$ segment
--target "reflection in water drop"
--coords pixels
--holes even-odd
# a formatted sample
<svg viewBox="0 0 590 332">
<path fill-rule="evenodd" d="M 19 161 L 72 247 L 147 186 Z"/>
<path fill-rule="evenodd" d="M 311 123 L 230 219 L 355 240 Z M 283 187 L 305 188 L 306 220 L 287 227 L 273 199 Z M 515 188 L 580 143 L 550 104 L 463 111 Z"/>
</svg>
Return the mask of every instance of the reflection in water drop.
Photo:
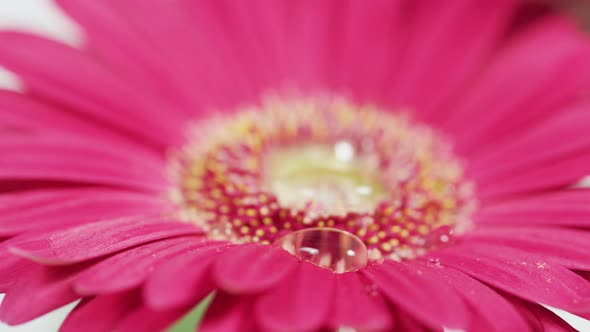
<svg viewBox="0 0 590 332">
<path fill-rule="evenodd" d="M 341 230 L 330 228 L 309 228 L 287 234 L 275 242 L 275 245 L 282 248 L 302 260 L 310 262 L 318 266 L 330 269 L 337 273 L 344 273 L 358 270 L 366 266 L 368 261 L 367 254 L 367 249 L 365 245 L 359 238 L 352 234 Z"/>
</svg>

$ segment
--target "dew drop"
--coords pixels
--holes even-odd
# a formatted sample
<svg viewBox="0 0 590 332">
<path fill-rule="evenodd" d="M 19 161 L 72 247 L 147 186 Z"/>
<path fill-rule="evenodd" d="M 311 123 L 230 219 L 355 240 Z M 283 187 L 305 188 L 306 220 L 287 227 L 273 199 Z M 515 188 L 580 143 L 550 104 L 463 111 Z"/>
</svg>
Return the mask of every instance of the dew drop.
<svg viewBox="0 0 590 332">
<path fill-rule="evenodd" d="M 440 260 L 439 258 L 431 257 L 429 258 L 428 259 L 428 264 L 432 265 L 433 266 L 438 266 L 436 267 L 440 266 Z"/>
<path fill-rule="evenodd" d="M 327 268 L 332 270 L 336 273 L 344 273 L 358 270 L 366 266 L 368 261 L 367 249 L 364 243 L 356 236 L 348 232 L 332 228 L 309 228 L 287 234 L 275 242 L 275 245 L 287 251 L 302 260 L 307 261 L 321 267 Z"/>
</svg>

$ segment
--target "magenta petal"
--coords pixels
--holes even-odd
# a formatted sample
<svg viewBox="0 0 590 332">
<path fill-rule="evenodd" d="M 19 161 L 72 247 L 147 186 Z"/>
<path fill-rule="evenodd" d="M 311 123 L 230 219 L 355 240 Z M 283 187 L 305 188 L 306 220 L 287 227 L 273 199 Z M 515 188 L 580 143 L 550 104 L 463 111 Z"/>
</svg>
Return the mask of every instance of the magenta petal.
<svg viewBox="0 0 590 332">
<path fill-rule="evenodd" d="M 41 139 L 34 136 L 12 136 L 4 137 L 0 144 L 0 153 L 3 157 L 0 161 L 0 180 L 6 181 L 23 180 L 46 180 L 97 184 L 129 187 L 135 189 L 160 192 L 166 188 L 167 184 L 162 173 L 162 161 L 147 158 L 129 151 L 119 151 L 105 146 L 103 141 L 80 139 L 73 140 L 70 138 L 50 135 Z"/>
<path fill-rule="evenodd" d="M 392 314 L 388 304 L 377 290 L 359 273 L 346 273 L 335 275 L 335 291 L 332 304 L 332 310 L 329 316 L 329 325 L 336 330 L 340 327 L 350 327 L 360 331 L 391 331 L 393 325 Z"/>
<path fill-rule="evenodd" d="M 405 45 L 399 41 L 404 39 L 406 30 L 403 25 L 405 16 L 405 3 L 401 1 L 377 0 L 379 1 L 352 1 L 338 4 L 338 31 L 339 39 L 335 46 L 331 46 L 335 68 L 332 74 L 335 85 L 339 88 L 349 89 L 353 93 L 365 100 L 369 98 L 381 98 L 385 88 L 390 86 L 389 81 L 395 75 L 390 75 L 396 68 L 397 63 Z M 367 52 L 368 48 L 372 52 Z"/>
<path fill-rule="evenodd" d="M 194 226 L 189 224 L 169 221 L 151 220 L 144 218 L 127 218 L 108 221 L 103 221 L 48 233 L 25 235 L 11 243 L 12 251 L 36 261 L 54 265 L 69 264 L 80 262 L 110 254 L 133 246 L 151 241 L 183 235 L 200 234 L 200 230 Z"/>
<path fill-rule="evenodd" d="M 590 236 L 588 232 L 576 230 L 557 228 L 544 228 L 504 227 L 502 228 L 480 228 L 465 236 L 464 241 L 466 245 L 475 246 L 484 246 L 494 251 L 495 247 L 506 248 L 512 248 L 538 256 L 549 262 L 572 269 L 590 271 L 590 262 L 588 259 L 588 253 L 590 249 Z"/>
<path fill-rule="evenodd" d="M 0 236 L 15 235 L 28 230 L 55 227 L 65 228 L 80 224 L 122 217 L 149 215 L 163 211 L 167 208 L 166 203 L 147 195 L 115 190 L 97 189 L 99 190 L 64 190 L 63 193 L 54 192 L 54 199 L 50 196 L 42 196 L 38 198 L 46 198 L 52 201 L 44 201 L 40 199 L 35 199 L 35 195 L 26 194 L 12 194 L 6 198 L 20 199 L 12 204 L 4 199 L 5 209 L 0 208 Z M 29 201 L 26 205 L 20 200 Z M 3 200 L 0 196 L 0 205 Z"/>
<path fill-rule="evenodd" d="M 287 331 L 315 331 L 323 325 L 328 317 L 334 289 L 334 272 L 305 262 L 301 262 L 291 277 L 286 279 L 272 291 L 264 293 L 258 300 L 255 306 L 255 316 L 260 325 L 267 330 L 280 332 Z"/>
<path fill-rule="evenodd" d="M 387 260 L 382 263 L 372 265 L 365 269 L 361 270 L 390 301 L 430 327 L 435 329 L 443 326 L 451 328 L 464 328 L 468 326 L 467 318 L 469 316 L 463 302 L 454 290 L 444 283 L 443 279 L 428 269 L 405 263 L 401 263 Z"/>
<path fill-rule="evenodd" d="M 469 331 L 508 331 L 512 330 L 517 331 L 530 331 L 527 323 L 512 304 L 494 290 L 465 274 L 452 268 L 446 268 L 442 266 L 430 267 L 430 271 L 439 275 L 442 280 L 451 286 L 468 305 L 471 310 L 471 321 Z"/>
<path fill-rule="evenodd" d="M 236 294 L 261 292 L 274 286 L 282 280 L 296 268 L 298 260 L 292 255 L 281 249 L 271 246 L 252 244 L 246 244 L 230 249 L 217 260 L 213 270 L 213 275 L 218 286 L 227 292 Z"/>
<path fill-rule="evenodd" d="M 574 332 L 578 331 L 565 321 L 552 312 L 545 308 L 535 304 L 526 304 L 526 306 L 530 312 L 534 315 L 544 332 Z"/>
<path fill-rule="evenodd" d="M 523 29 L 507 43 L 491 63 L 481 74 L 481 78 L 472 85 L 472 89 L 446 120 L 445 129 L 455 133 L 458 151 L 475 154 L 481 147 L 496 141 L 505 143 L 511 134 L 518 134 L 530 124 L 537 124 L 540 119 L 554 113 L 555 108 L 579 99 L 580 94 L 588 88 L 590 67 L 589 55 L 590 49 L 586 38 L 567 18 L 548 15 Z M 477 116 L 478 121 L 464 121 Z M 548 44 L 555 45 L 550 49 L 546 48 Z"/>
<path fill-rule="evenodd" d="M 49 268 L 34 264 L 30 264 L 21 268 L 17 279 L 8 287 L 6 295 L 0 307 L 0 320 L 12 325 L 20 324 L 31 320 L 78 299 L 79 295 L 75 293 L 71 287 L 72 281 L 79 269 L 77 268 Z"/>
<path fill-rule="evenodd" d="M 482 181 L 492 182 L 500 178 L 514 176 L 520 173 L 525 173 L 531 169 L 543 164 L 570 158 L 581 151 L 590 149 L 590 138 L 586 134 L 590 129 L 590 104 L 586 101 L 570 106 L 557 108 L 553 117 L 547 121 L 539 121 L 540 124 L 520 134 L 517 140 L 489 148 L 470 158 L 470 168 L 472 168 L 470 175 Z"/>
<path fill-rule="evenodd" d="M 210 276 L 210 270 L 212 265 L 222 252 L 228 248 L 228 244 L 220 242 L 207 242 L 202 244 L 202 247 L 183 253 L 158 266 L 157 270 L 147 279 L 143 294 L 146 305 L 156 310 L 165 310 L 193 305 L 197 303 L 216 288 Z"/>
<path fill-rule="evenodd" d="M 60 332 L 96 332 L 113 331 L 119 322 L 125 318 L 125 316 L 131 312 L 140 305 L 139 297 L 137 291 L 133 291 L 109 295 L 99 296 L 89 300 L 87 299 L 80 302 L 72 312 L 67 317 L 60 329 Z"/>
<path fill-rule="evenodd" d="M 475 218 L 478 223 L 493 225 L 537 225 L 560 226 L 590 227 L 590 190 L 583 188 L 572 190 L 562 190 L 545 194 L 526 196 L 520 199 L 513 199 L 489 206 L 484 206 L 477 214 Z"/>
<path fill-rule="evenodd" d="M 125 314 L 125 317 L 121 318 L 114 331 L 121 332 L 157 332 L 164 331 L 184 315 L 188 312 L 188 308 L 177 309 L 165 311 L 155 311 L 145 306 L 141 306 Z"/>
<path fill-rule="evenodd" d="M 398 104 L 409 105 L 419 113 L 434 113 L 437 118 L 450 112 L 441 112 L 440 106 L 451 97 L 464 94 L 466 84 L 471 84 L 474 74 L 479 74 L 482 66 L 490 57 L 496 49 L 518 7 L 517 1 L 507 0 L 490 2 L 459 0 L 438 3 L 434 11 L 430 1 L 417 0 L 404 3 L 411 8 L 405 15 L 410 17 L 402 29 L 408 30 L 404 39 L 407 44 L 397 72 L 393 76 L 395 80 L 390 90 Z M 404 44 L 399 37 L 392 42 Z"/>
<path fill-rule="evenodd" d="M 178 255 L 180 255 L 197 246 L 202 239 L 198 237 L 194 236 L 192 237 L 179 237 L 152 242 L 142 246 L 133 248 L 117 254 L 106 259 L 89 268 L 79 275 L 74 283 L 74 287 L 79 294 L 86 295 L 112 293 L 129 289 L 139 286 L 152 272 L 157 264 Z"/>
<path fill-rule="evenodd" d="M 254 321 L 251 316 L 251 311 L 252 301 L 250 298 L 241 296 L 234 296 L 219 291 L 215 296 L 211 304 L 207 310 L 206 314 L 198 329 L 199 332 L 234 332 L 238 331 L 249 332 L 260 331 L 254 328 Z"/>
<path fill-rule="evenodd" d="M 23 78 L 29 88 L 44 97 L 75 109 L 89 117 L 109 124 L 112 128 L 129 134 L 156 148 L 165 148 L 179 142 L 182 138 L 181 131 L 177 130 L 182 124 L 183 119 L 176 113 L 161 110 L 166 106 L 146 93 L 138 92 L 85 53 L 54 41 L 22 33 L 5 31 L 0 34 L 0 63 Z M 38 54 L 44 54 L 45 61 L 39 61 Z M 88 82 L 94 82 L 89 86 Z"/>
<path fill-rule="evenodd" d="M 546 304 L 578 314 L 586 314 L 590 312 L 590 284 L 580 276 L 559 265 L 548 263 L 543 257 L 522 251 L 503 247 L 467 246 L 457 245 L 446 250 L 437 252 L 441 264 L 455 268 L 473 277 L 494 287 L 505 291 L 525 300 Z"/>
</svg>

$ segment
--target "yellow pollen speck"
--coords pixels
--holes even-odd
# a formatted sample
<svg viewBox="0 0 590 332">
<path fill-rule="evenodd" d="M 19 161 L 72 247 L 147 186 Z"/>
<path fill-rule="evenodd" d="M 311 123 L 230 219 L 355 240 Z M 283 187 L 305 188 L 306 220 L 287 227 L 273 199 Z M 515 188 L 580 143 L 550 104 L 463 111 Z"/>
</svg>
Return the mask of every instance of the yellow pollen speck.
<svg viewBox="0 0 590 332">
<path fill-rule="evenodd" d="M 388 252 L 392 250 L 392 245 L 388 243 L 382 243 L 381 245 L 381 249 L 386 252 Z"/>
<path fill-rule="evenodd" d="M 324 227 L 325 225 L 326 224 L 322 221 L 320 221 L 317 223 L 317 227 Z"/>
<path fill-rule="evenodd" d="M 273 222 L 272 218 L 268 217 L 265 217 L 263 220 L 263 224 L 267 225 L 271 225 Z"/>
<path fill-rule="evenodd" d="M 380 227 L 376 224 L 370 224 L 368 227 L 369 231 L 373 231 L 373 232 L 378 230 L 379 228 Z"/>
<path fill-rule="evenodd" d="M 385 231 L 379 231 L 377 234 L 377 236 L 381 239 L 385 238 L 387 234 L 386 233 Z"/>
<path fill-rule="evenodd" d="M 367 242 L 370 244 L 374 244 L 378 243 L 379 240 L 377 236 L 372 236 L 372 238 L 371 236 Z"/>
<path fill-rule="evenodd" d="M 389 244 L 391 244 L 391 246 L 395 247 L 399 245 L 400 243 L 399 239 L 394 239 L 396 238 L 389 240 Z"/>
<path fill-rule="evenodd" d="M 240 232 L 243 234 L 248 234 L 250 230 L 251 229 L 247 226 L 243 226 L 240 228 Z"/>
<path fill-rule="evenodd" d="M 185 179 L 185 186 L 190 189 L 195 190 L 201 187 L 202 182 L 201 181 L 199 178 L 192 177 Z"/>
<path fill-rule="evenodd" d="M 409 236 L 409 231 L 405 229 L 404 229 L 400 231 L 399 235 L 403 238 L 405 238 Z"/>
<path fill-rule="evenodd" d="M 283 225 L 283 228 L 287 229 L 291 229 L 291 225 L 292 227 L 291 223 L 287 222 L 286 221 Z"/>
<path fill-rule="evenodd" d="M 385 216 L 389 216 L 393 214 L 394 210 L 394 208 L 390 206 L 388 207 L 384 210 L 384 214 Z"/>
<path fill-rule="evenodd" d="M 395 233 L 399 233 L 401 231 L 401 227 L 399 225 L 395 225 L 391 227 L 390 230 L 391 232 Z"/>
<path fill-rule="evenodd" d="M 222 205 L 219 209 L 220 212 L 226 214 L 230 211 L 229 207 L 225 205 Z"/>
<path fill-rule="evenodd" d="M 269 229 L 270 233 L 274 234 L 277 233 L 278 230 L 276 226 L 271 226 Z"/>
<path fill-rule="evenodd" d="M 429 229 L 428 228 L 426 225 L 420 225 L 417 230 L 421 235 L 425 235 L 427 234 Z"/>
<path fill-rule="evenodd" d="M 268 215 L 269 211 L 270 210 L 266 207 L 262 207 L 261 209 L 260 207 L 260 215 L 264 216 Z"/>
<path fill-rule="evenodd" d="M 213 189 L 210 194 L 212 195 L 210 196 L 216 199 L 218 199 L 222 197 L 222 191 L 220 189 L 216 188 L 217 189 Z"/>
<path fill-rule="evenodd" d="M 258 236 L 260 237 L 264 236 L 265 233 L 264 230 L 260 229 L 257 229 L 255 233 L 257 237 Z"/>
<path fill-rule="evenodd" d="M 250 217 L 253 217 L 257 215 L 257 211 L 254 209 L 249 209 L 246 211 L 246 215 Z"/>
<path fill-rule="evenodd" d="M 364 229 L 361 229 L 357 231 L 357 235 L 361 237 L 364 237 L 367 233 L 368 232 Z"/>
<path fill-rule="evenodd" d="M 250 224 L 253 226 L 259 226 L 260 222 L 256 219 L 254 219 L 250 221 Z"/>
<path fill-rule="evenodd" d="M 335 221 L 331 219 L 327 221 L 327 226 L 329 227 L 333 227 L 335 225 Z"/>
</svg>

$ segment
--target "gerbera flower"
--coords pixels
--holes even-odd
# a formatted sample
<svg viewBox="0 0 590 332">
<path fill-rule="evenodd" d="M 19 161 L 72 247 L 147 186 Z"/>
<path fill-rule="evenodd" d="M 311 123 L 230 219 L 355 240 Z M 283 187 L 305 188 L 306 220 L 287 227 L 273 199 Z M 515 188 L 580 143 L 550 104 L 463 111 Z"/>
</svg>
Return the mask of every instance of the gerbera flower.
<svg viewBox="0 0 590 332">
<path fill-rule="evenodd" d="M 569 19 L 544 10 L 527 10 L 517 1 L 332 1 L 88 1 L 58 0 L 58 4 L 86 30 L 87 41 L 81 49 L 17 32 L 0 32 L 0 63 L 23 79 L 24 92 L 0 92 L 0 239 L 0 291 L 7 293 L 0 309 L 1 321 L 20 324 L 81 298 L 62 326 L 63 331 L 147 331 L 167 328 L 214 291 L 213 299 L 202 322 L 201 331 L 427 331 L 447 328 L 481 331 L 572 330 L 542 304 L 590 317 L 590 192 L 573 186 L 590 171 L 589 110 L 590 42 Z"/>
</svg>

